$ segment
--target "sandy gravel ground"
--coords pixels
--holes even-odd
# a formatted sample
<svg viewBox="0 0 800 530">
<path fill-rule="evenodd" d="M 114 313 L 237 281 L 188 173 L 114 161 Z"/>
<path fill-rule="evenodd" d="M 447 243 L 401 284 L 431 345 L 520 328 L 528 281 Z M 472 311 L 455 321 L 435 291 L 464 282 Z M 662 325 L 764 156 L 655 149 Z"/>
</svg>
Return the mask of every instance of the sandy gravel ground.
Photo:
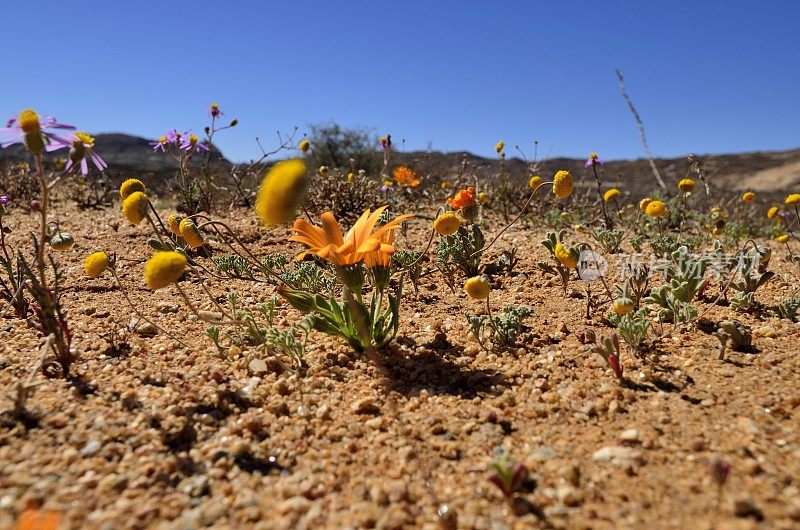
<svg viewBox="0 0 800 530">
<path fill-rule="evenodd" d="M 636 384 L 621 388 L 600 358 L 585 352 L 576 335 L 591 326 L 603 331 L 600 317 L 585 321 L 583 286 L 576 282 L 570 295 L 536 269 L 535 261 L 546 258 L 539 229 L 513 227 L 490 254 L 516 244 L 521 258 L 514 277 L 496 276 L 493 307 L 515 304 L 533 307 L 524 346 L 506 351 L 485 353 L 468 337 L 464 311 L 483 311 L 461 291 L 453 295 L 437 273 L 422 278 L 418 299 L 407 290 L 400 333 L 378 366 L 359 357 L 340 341 L 315 333 L 308 348 L 306 372 L 296 372 L 288 359 L 271 352 L 234 348 L 221 357 L 172 287 L 151 293 L 142 281 L 143 260 L 149 255 L 144 227 L 127 226 L 115 208 L 81 215 L 67 205 L 58 205 L 63 228 L 74 235 L 78 244 L 58 256 L 66 271 L 65 301 L 82 358 L 75 366 L 76 381 L 38 377 L 41 382 L 29 404 L 41 420 L 29 428 L 5 418 L 0 426 L 0 528 L 13 528 L 15 517 L 30 503 L 64 512 L 61 529 L 132 529 L 253 528 L 266 530 L 340 528 L 511 529 L 534 528 L 800 528 L 800 324 L 767 316 L 736 315 L 754 330 L 757 354 L 731 353 L 728 361 L 717 361 L 717 338 L 691 326 L 676 329 L 647 361 L 624 356 L 625 371 Z M 0 388 L 7 390 L 28 374 L 38 358 L 40 339 L 20 321 L 8 316 L 0 322 Z M 528 467 L 532 478 L 522 493 L 530 509 L 515 511 L 485 477 L 494 447 L 501 447 Z M 93 281 L 82 277 L 82 257 L 96 249 L 118 252 L 120 274 L 138 308 L 184 344 L 137 319 L 108 274 Z M 238 212 L 229 220 L 256 252 L 299 250 L 283 243 L 288 231 L 259 229 L 249 212 Z M 780 273 L 757 297 L 768 306 L 789 295 L 797 280 L 776 245 L 772 268 Z M 209 286 L 220 297 L 235 288 L 246 302 L 266 301 L 274 287 L 211 279 Z M 717 453 L 733 465 L 730 477 L 719 499 L 707 465 Z M 132 323 L 140 327 L 126 338 L 129 347 L 113 353 L 99 335 Z M 698 302 L 711 321 L 734 317 L 732 309 Z M 421 221 L 411 232 L 413 247 L 423 247 L 427 230 Z M 290 323 L 299 314 L 283 306 L 278 321 Z M 203 300 L 197 284 L 183 283 L 193 298 Z M 225 254 L 221 243 L 210 242 L 215 255 Z M 27 225 L 12 224 L 17 238 Z M 436 517 L 442 504 L 452 516 Z M 0 410 L 11 406 L 3 394 Z"/>
</svg>

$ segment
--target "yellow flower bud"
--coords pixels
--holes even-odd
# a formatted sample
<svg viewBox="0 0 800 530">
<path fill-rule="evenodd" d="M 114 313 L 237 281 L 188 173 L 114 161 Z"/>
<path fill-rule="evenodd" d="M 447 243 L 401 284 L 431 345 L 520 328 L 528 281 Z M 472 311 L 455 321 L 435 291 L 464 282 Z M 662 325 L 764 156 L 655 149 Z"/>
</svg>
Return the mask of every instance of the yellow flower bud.
<svg viewBox="0 0 800 530">
<path fill-rule="evenodd" d="M 124 217 L 132 224 L 137 225 L 144 219 L 147 214 L 149 203 L 147 195 L 140 191 L 135 191 L 126 197 L 122 204 L 122 212 Z"/>
<path fill-rule="evenodd" d="M 473 299 L 480 300 L 488 298 L 491 289 L 486 279 L 482 276 L 477 276 L 469 279 L 464 283 L 464 288 L 468 295 Z"/>
<path fill-rule="evenodd" d="M 162 251 L 155 254 L 149 259 L 145 266 L 145 281 L 149 289 L 156 290 L 162 288 L 178 280 L 185 270 L 187 263 L 187 258 L 183 254 L 173 251 Z"/>
<path fill-rule="evenodd" d="M 108 256 L 105 252 L 100 251 L 91 254 L 86 257 L 84 261 L 84 274 L 90 278 L 98 278 L 110 265 L 110 260 Z"/>
<path fill-rule="evenodd" d="M 617 198 L 620 194 L 621 193 L 619 189 L 615 188 L 611 188 L 604 193 L 603 198 L 604 202 L 608 203 L 609 202 Z"/>
<path fill-rule="evenodd" d="M 198 228 L 192 219 L 188 218 L 185 218 L 179 223 L 180 235 L 193 250 L 204 245 L 205 243 L 204 239 Z"/>
</svg>

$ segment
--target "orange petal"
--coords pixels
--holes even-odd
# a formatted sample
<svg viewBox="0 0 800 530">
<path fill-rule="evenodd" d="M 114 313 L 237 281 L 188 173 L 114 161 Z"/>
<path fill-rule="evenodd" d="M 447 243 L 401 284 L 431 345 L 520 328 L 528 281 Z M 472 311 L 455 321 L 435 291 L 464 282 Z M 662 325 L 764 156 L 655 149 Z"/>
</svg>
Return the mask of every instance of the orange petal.
<svg viewBox="0 0 800 530">
<path fill-rule="evenodd" d="M 376 238 L 370 237 L 365 241 L 357 248 L 356 252 L 360 254 L 371 252 L 373 252 L 379 249 L 381 245 L 380 240 Z"/>
<path fill-rule="evenodd" d="M 321 221 L 322 221 L 325 234 L 329 242 L 338 246 L 343 244 L 343 238 L 340 226 L 332 212 L 325 212 L 320 217 Z"/>
</svg>

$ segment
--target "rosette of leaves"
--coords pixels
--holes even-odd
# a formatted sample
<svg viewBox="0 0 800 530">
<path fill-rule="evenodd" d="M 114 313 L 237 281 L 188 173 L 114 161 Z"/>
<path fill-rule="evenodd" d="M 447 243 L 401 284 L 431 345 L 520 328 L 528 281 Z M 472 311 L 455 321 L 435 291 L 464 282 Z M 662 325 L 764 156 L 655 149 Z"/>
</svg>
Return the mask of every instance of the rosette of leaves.
<svg viewBox="0 0 800 530">
<path fill-rule="evenodd" d="M 440 268 L 447 269 L 454 266 L 462 272 L 467 278 L 479 275 L 481 270 L 482 249 L 485 245 L 485 237 L 478 223 L 473 223 L 468 228 L 462 225 L 455 234 L 442 237 L 436 249 L 436 260 Z"/>
<path fill-rule="evenodd" d="M 613 229 L 608 229 L 604 227 L 600 227 L 592 232 L 593 237 L 603 249 L 612 254 L 620 253 L 620 247 L 625 237 L 624 231 Z"/>
<path fill-rule="evenodd" d="M 763 287 L 776 273 L 767 270 L 771 255 L 770 249 L 761 245 L 755 245 L 755 248 L 745 252 L 740 250 L 737 254 L 737 263 L 740 269 L 736 279 L 729 285 L 735 293 L 731 300 L 731 306 L 738 311 L 748 311 L 756 306 L 755 294 L 758 288 Z"/>
<path fill-rule="evenodd" d="M 787 298 L 778 303 L 776 310 L 777 314 L 781 317 L 792 321 L 796 321 L 798 310 L 800 310 L 800 298 Z"/>
<path fill-rule="evenodd" d="M 674 237 L 668 234 L 661 235 L 656 235 L 650 238 L 649 242 L 651 249 L 656 256 L 661 257 L 668 256 L 677 250 L 681 245 Z"/>
<path fill-rule="evenodd" d="M 595 334 L 592 330 L 588 330 L 585 334 L 585 342 L 589 344 L 589 348 L 595 353 L 601 356 L 610 367 L 620 383 L 624 383 L 623 371 L 620 354 L 621 352 L 618 335 L 616 331 L 611 333 L 611 335 L 602 335 L 597 340 Z"/>
<path fill-rule="evenodd" d="M 293 359 L 298 367 L 302 367 L 304 362 L 305 349 L 312 326 L 311 319 L 304 317 L 285 329 L 279 329 L 275 324 L 275 314 L 279 299 L 273 295 L 265 303 L 259 304 L 250 309 L 241 306 L 237 292 L 230 292 L 228 296 L 228 305 L 232 315 L 236 318 L 237 326 L 235 332 L 229 333 L 234 343 L 258 346 L 265 346 L 279 350 Z M 206 333 L 222 354 L 225 350 L 221 343 L 219 327 L 211 326 L 207 328 Z"/>
<path fill-rule="evenodd" d="M 663 285 L 652 290 L 649 296 L 644 299 L 645 302 L 655 304 L 659 306 L 657 313 L 657 321 L 662 322 L 684 323 L 691 321 L 698 313 L 697 307 L 688 302 L 683 300 L 681 296 L 676 296 L 676 292 L 672 289 L 670 285 Z M 685 288 L 680 292 L 686 293 Z"/>
<path fill-rule="evenodd" d="M 623 315 L 619 315 L 615 313 L 609 314 L 607 318 L 617 328 L 617 332 L 622 339 L 627 343 L 634 352 L 640 352 L 651 324 L 649 319 L 647 310 L 643 308 L 633 312 Z"/>
<path fill-rule="evenodd" d="M 509 275 L 512 275 L 515 268 L 519 261 L 517 254 L 517 247 L 512 247 L 509 249 L 503 250 L 498 258 L 497 266 L 500 272 L 504 272 Z"/>
<path fill-rule="evenodd" d="M 630 243 L 635 252 L 641 253 L 643 249 L 643 243 L 647 240 L 647 236 L 643 234 L 637 234 L 630 239 Z"/>
<path fill-rule="evenodd" d="M 512 346 L 516 344 L 517 339 L 524 328 L 523 320 L 533 313 L 531 309 L 523 306 L 519 307 L 508 306 L 498 315 L 475 315 L 467 313 L 467 318 L 471 332 L 481 346 L 485 348 L 489 342 L 497 346 Z"/>
</svg>

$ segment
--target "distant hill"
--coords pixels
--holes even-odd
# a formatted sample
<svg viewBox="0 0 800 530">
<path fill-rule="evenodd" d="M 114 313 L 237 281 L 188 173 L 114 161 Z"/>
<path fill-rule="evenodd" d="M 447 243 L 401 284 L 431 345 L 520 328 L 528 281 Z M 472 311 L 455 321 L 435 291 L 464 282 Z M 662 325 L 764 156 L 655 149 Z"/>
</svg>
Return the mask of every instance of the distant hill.
<svg viewBox="0 0 800 530">
<path fill-rule="evenodd" d="M 178 165 L 174 158 L 162 152 L 155 152 L 150 144 L 151 140 L 131 135 L 119 133 L 105 133 L 95 135 L 95 148 L 109 166 L 107 172 L 111 177 L 126 176 L 138 176 L 144 174 L 152 174 L 157 177 L 171 176 L 177 170 Z M 0 163 L 7 161 L 19 161 L 28 160 L 30 156 L 22 145 L 18 144 L 0 151 Z M 67 157 L 67 149 L 45 155 L 47 159 L 63 158 Z M 214 148 L 212 154 L 215 160 L 219 160 L 224 164 L 230 164 L 218 149 Z M 206 157 L 195 155 L 193 163 L 198 165 Z"/>
<path fill-rule="evenodd" d="M 788 190 L 800 191 L 800 149 L 785 151 L 759 152 L 713 155 L 699 155 L 712 188 L 740 191 L 749 190 L 765 193 L 782 193 Z M 647 159 L 631 160 L 614 160 L 605 162 L 601 169 L 604 186 L 618 186 L 637 195 L 648 193 L 658 186 Z M 452 174 L 465 158 L 476 174 L 496 175 L 501 165 L 496 158 L 489 159 L 466 153 L 433 153 L 413 152 L 398 155 L 399 159 L 422 168 L 446 168 Z M 585 167 L 585 159 L 563 158 L 551 158 L 539 162 L 535 172 L 545 179 L 559 170 L 567 170 L 586 185 L 595 185 L 590 169 Z M 654 161 L 667 185 L 674 188 L 677 181 L 687 176 L 690 163 L 686 157 L 667 159 L 659 158 Z M 506 168 L 512 179 L 519 181 L 529 175 L 532 164 L 518 158 L 506 159 Z"/>
<path fill-rule="evenodd" d="M 751 190 L 764 193 L 791 190 L 800 191 L 800 149 L 786 151 L 758 152 L 712 155 L 700 155 L 710 181 L 715 188 L 734 190 Z M 148 139 L 120 133 L 96 134 L 96 148 L 109 165 L 108 174 L 112 177 L 138 176 L 148 174 L 157 179 L 171 177 L 177 168 L 175 160 L 166 154 L 153 151 Z M 491 177 L 499 172 L 499 161 L 495 158 L 485 158 L 465 152 L 409 152 L 393 154 L 393 162 L 413 165 L 422 175 L 443 178 L 453 174 L 466 158 L 472 171 L 482 177 Z M 607 161 L 602 167 L 604 185 L 619 186 L 636 195 L 650 192 L 656 185 L 647 159 Z M 544 177 L 551 176 L 556 170 L 567 169 L 587 186 L 591 180 L 583 159 L 565 158 L 552 158 L 540 162 L 536 171 Z M 671 186 L 686 175 L 689 164 L 685 157 L 668 159 L 656 159 L 656 164 L 667 184 Z M 529 163 L 518 158 L 510 158 L 505 162 L 511 178 L 520 182 L 527 178 Z M 0 151 L 0 162 L 26 160 L 29 156 L 21 144 Z M 212 155 L 224 165 L 232 165 L 215 147 Z M 47 156 L 51 158 L 67 155 L 65 150 Z M 195 157 L 195 163 L 199 164 L 203 157 Z"/>
</svg>

